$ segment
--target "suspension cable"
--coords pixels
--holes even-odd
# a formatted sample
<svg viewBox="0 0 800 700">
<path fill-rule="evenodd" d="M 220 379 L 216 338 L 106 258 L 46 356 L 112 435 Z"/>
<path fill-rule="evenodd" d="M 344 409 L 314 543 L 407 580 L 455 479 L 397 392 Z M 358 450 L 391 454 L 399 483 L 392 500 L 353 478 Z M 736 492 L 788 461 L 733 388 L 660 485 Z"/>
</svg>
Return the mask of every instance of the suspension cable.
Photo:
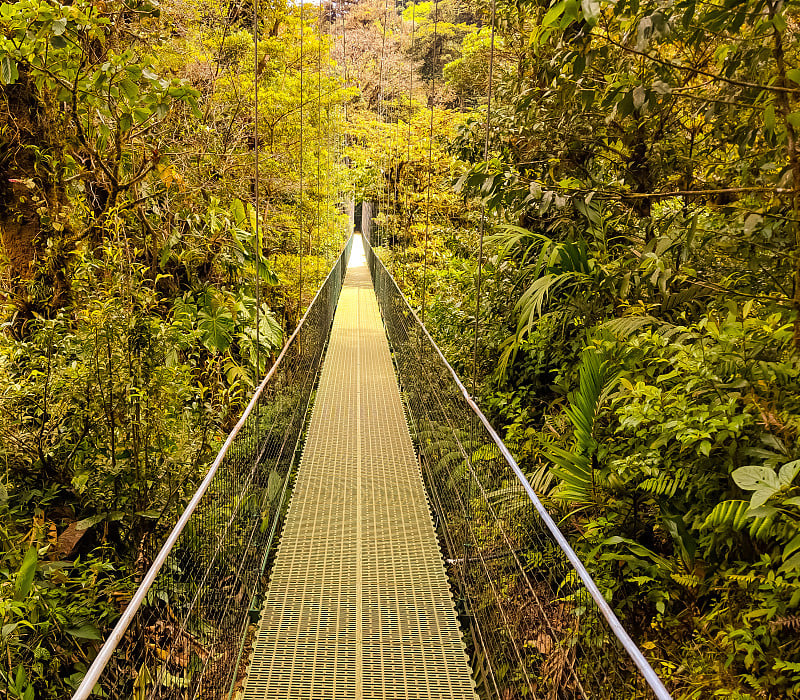
<svg viewBox="0 0 800 700">
<path fill-rule="evenodd" d="M 424 242 L 422 296 L 421 320 L 424 326 L 426 310 L 428 254 L 429 233 L 430 225 L 430 213 L 432 166 L 432 152 L 435 102 L 435 85 L 437 57 L 438 33 L 438 0 L 434 1 L 434 34 L 431 81 L 429 138 L 428 149 L 428 167 L 426 209 L 426 222 Z"/>
<path fill-rule="evenodd" d="M 383 76 L 385 53 L 387 19 L 388 13 L 388 0 L 384 0 L 384 9 L 382 33 L 382 42 L 379 66 L 379 88 L 378 117 L 379 124 L 385 124 L 384 103 L 384 99 Z M 383 201 L 383 187 L 382 187 L 378 194 L 378 215 L 380 211 Z M 380 237 L 377 237 L 377 246 L 381 245 Z"/>
<path fill-rule="evenodd" d="M 346 11 L 342 11 L 342 39 L 343 49 L 342 53 L 344 68 L 344 81 L 345 89 L 348 85 L 349 79 L 347 55 Z M 340 158 L 346 150 L 348 143 L 347 125 L 349 121 L 348 101 L 345 100 L 343 109 L 344 113 L 344 137 L 339 139 L 340 145 Z M 353 191 L 353 232 L 355 232 L 355 194 Z M 362 220 L 363 218 L 363 201 L 362 203 Z M 359 229 L 361 228 L 359 223 Z"/>
<path fill-rule="evenodd" d="M 475 324 L 474 337 L 472 391 L 473 397 L 476 392 L 478 368 L 479 325 L 480 317 L 480 300 L 482 281 L 482 266 L 484 239 L 486 219 L 486 204 L 482 203 L 480 224 L 477 277 L 476 286 Z M 488 168 L 488 158 L 490 134 L 491 108 L 493 81 L 493 73 L 495 38 L 496 0 L 491 1 L 491 14 L 490 57 L 487 90 L 487 100 L 484 149 L 483 156 L 484 162 Z"/>
<path fill-rule="evenodd" d="M 255 167 L 255 240 L 254 246 L 255 250 L 255 296 L 256 308 L 255 315 L 256 331 L 255 336 L 256 354 L 256 377 L 260 376 L 261 372 L 260 355 L 260 305 L 261 241 L 261 231 L 259 223 L 260 211 L 260 170 L 259 115 L 259 93 L 258 89 L 259 77 L 258 72 L 259 58 L 258 54 L 259 42 L 259 4 L 257 1 L 254 5 L 253 27 L 254 37 L 254 61 L 253 65 L 254 77 L 254 145 Z"/>
<path fill-rule="evenodd" d="M 298 287 L 297 318 L 301 319 L 303 284 L 303 239 L 304 235 L 303 220 L 303 178 L 304 156 L 304 131 L 303 127 L 304 113 L 303 107 L 304 101 L 304 68 L 303 64 L 304 52 L 304 10 L 303 3 L 299 2 L 300 32 L 300 102 L 299 154 L 299 203 L 298 207 L 299 225 L 299 231 L 298 240 L 299 244 Z"/>
<path fill-rule="evenodd" d="M 320 240 L 321 218 L 321 151 L 322 125 L 321 86 L 322 79 L 321 60 L 322 36 L 322 17 L 323 7 L 320 1 L 319 10 L 317 37 L 318 48 L 317 57 L 317 138 L 316 140 L 317 144 L 316 154 L 317 158 L 316 203 L 316 255 L 315 286 L 318 282 L 320 273 Z"/>
<path fill-rule="evenodd" d="M 397 271 L 396 248 L 400 222 L 398 202 L 399 198 L 399 183 L 401 166 L 400 162 L 402 150 L 401 143 L 401 107 L 402 85 L 402 70 L 398 65 L 396 88 L 393 98 L 395 126 L 391 148 L 392 158 L 391 156 L 392 172 L 395 164 L 397 168 L 397 172 L 393 180 L 392 216 L 391 235 L 390 240 L 392 271 L 395 276 Z M 402 33 L 402 17 L 400 23 L 400 33 Z"/>
<path fill-rule="evenodd" d="M 411 163 L 411 129 L 413 97 L 414 60 L 415 34 L 415 27 L 416 21 L 415 16 L 416 2 L 412 2 L 412 20 L 410 53 L 409 64 L 409 94 L 408 113 L 407 136 L 407 153 L 408 173 L 405 191 L 406 227 L 406 239 L 404 249 L 404 263 L 402 269 L 402 277 L 403 285 L 405 285 L 405 273 L 408 262 L 408 247 L 411 234 L 411 210 L 409 207 L 409 192 L 413 185 L 413 181 Z"/>
</svg>

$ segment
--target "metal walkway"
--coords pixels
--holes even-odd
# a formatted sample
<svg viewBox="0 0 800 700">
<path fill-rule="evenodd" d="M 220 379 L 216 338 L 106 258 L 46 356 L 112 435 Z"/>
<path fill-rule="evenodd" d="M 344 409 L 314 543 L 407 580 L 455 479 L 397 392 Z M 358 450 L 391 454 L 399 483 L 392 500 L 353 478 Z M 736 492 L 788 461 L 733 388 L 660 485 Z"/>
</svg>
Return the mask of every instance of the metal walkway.
<svg viewBox="0 0 800 700">
<path fill-rule="evenodd" d="M 243 697 L 247 700 L 284 698 L 293 700 L 352 699 L 376 700 L 476 698 L 474 688 L 419 468 L 405 420 L 393 364 L 359 236 L 357 237 L 337 310 L 305 446 L 252 653 Z"/>
</svg>

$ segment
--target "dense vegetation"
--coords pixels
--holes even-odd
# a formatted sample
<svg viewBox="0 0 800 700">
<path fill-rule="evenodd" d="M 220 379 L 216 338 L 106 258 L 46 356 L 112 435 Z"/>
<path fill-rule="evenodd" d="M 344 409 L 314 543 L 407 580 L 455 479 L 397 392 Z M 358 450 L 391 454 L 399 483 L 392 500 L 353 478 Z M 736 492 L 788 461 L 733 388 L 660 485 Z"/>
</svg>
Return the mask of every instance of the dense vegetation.
<svg viewBox="0 0 800 700">
<path fill-rule="evenodd" d="M 4 255 L 0 347 L 0 613 L 2 629 L 0 679 L 12 698 L 65 697 L 76 683 L 213 454 L 343 241 L 344 224 L 333 205 L 345 187 L 378 210 L 373 240 L 461 375 L 472 378 L 475 313 L 479 306 L 478 398 L 625 622 L 677 697 L 783 698 L 800 696 L 800 387 L 798 381 L 800 338 L 800 6 L 769 0 L 497 1 L 494 36 L 489 3 L 442 0 L 399 7 L 375 0 L 335 8 L 307 6 L 302 21 L 296 6 L 262 2 L 256 55 L 252 4 L 111 2 L 22 0 L 0 5 L 0 225 Z M 480 231 L 486 232 L 480 299 L 475 299 Z M 257 153 L 261 226 L 254 233 Z M 259 139 L 254 136 L 256 67 Z M 492 101 L 486 141 L 490 64 Z"/>
<path fill-rule="evenodd" d="M 288 332 L 292 330 L 340 248 L 346 228 L 334 204 L 342 182 L 334 148 L 341 92 L 312 12 L 303 17 L 282 2 L 260 7 L 261 32 L 256 58 L 252 9 L 215 2 L 110 2 L 25 0 L 0 5 L 0 227 L 3 245 L 0 354 L 0 627 L 0 687 L 12 698 L 68 697 L 169 529 Z M 258 71 L 258 144 L 253 125 L 256 112 L 253 65 Z M 260 187 L 260 223 L 257 240 L 254 208 L 257 183 Z M 303 56 L 298 52 L 303 21 Z M 254 176 L 258 145 L 259 180 Z"/>
<path fill-rule="evenodd" d="M 437 130 L 432 162 L 435 174 L 449 178 L 470 209 L 441 194 L 428 231 L 401 195 L 386 217 L 384 254 L 417 302 L 427 295 L 427 320 L 463 375 L 471 376 L 477 256 L 480 209 L 485 210 L 487 245 L 480 305 L 480 400 L 506 439 L 632 632 L 678 697 L 784 698 L 800 696 L 800 498 L 798 350 L 800 346 L 800 213 L 798 4 L 773 2 L 497 2 L 488 158 L 483 157 L 491 34 L 486 5 L 473 17 L 461 2 L 438 2 L 438 27 L 431 27 L 434 3 L 416 5 L 417 38 L 406 54 L 432 76 L 441 66 L 444 84 L 425 83 L 456 132 L 452 139 Z M 402 156 L 395 160 L 401 187 L 414 186 Z"/>
</svg>

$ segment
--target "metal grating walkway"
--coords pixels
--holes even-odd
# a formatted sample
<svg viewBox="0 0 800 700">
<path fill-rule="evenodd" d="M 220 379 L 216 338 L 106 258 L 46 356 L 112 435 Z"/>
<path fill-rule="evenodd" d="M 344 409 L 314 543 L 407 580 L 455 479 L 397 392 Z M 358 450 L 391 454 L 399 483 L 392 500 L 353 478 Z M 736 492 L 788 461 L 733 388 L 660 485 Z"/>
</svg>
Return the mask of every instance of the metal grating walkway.
<svg viewBox="0 0 800 700">
<path fill-rule="evenodd" d="M 339 700 L 475 699 L 474 688 L 421 477 L 406 422 L 389 349 L 359 236 L 355 239 L 349 270 L 340 297 L 304 451 L 253 649 L 243 699 Z"/>
</svg>

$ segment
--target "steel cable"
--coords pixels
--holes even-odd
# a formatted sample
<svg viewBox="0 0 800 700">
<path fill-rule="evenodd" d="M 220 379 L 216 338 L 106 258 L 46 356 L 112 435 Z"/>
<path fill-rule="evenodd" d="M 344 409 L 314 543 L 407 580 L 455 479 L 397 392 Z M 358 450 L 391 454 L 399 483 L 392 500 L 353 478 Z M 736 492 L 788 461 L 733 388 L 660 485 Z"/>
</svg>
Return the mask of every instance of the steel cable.
<svg viewBox="0 0 800 700">
<path fill-rule="evenodd" d="M 426 207 L 426 222 L 424 242 L 422 292 L 421 319 L 424 325 L 426 314 L 427 282 L 429 238 L 432 176 L 432 151 L 434 127 L 434 119 L 436 88 L 436 74 L 438 39 L 438 0 L 434 1 L 434 33 L 431 80 L 429 137 L 428 150 L 427 192 Z"/>
<path fill-rule="evenodd" d="M 473 362 L 472 392 L 474 397 L 476 391 L 478 368 L 479 327 L 480 313 L 480 301 L 482 278 L 482 269 L 484 238 L 486 219 L 486 205 L 482 203 L 481 212 L 477 266 L 476 295 Z M 488 169 L 488 159 L 490 135 L 491 115 L 495 44 L 496 0 L 491 0 L 490 31 L 490 57 L 487 90 L 487 102 L 485 128 L 485 136 L 483 158 Z"/>
</svg>

